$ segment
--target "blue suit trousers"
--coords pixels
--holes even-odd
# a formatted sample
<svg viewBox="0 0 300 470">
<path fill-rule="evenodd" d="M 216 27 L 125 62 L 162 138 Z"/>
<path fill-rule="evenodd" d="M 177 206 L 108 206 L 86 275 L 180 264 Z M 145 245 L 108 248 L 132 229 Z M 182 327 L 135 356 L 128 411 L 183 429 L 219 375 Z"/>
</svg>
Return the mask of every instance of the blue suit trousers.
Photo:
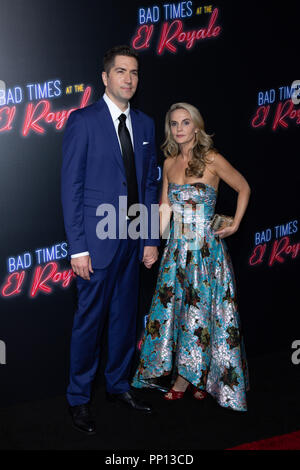
<svg viewBox="0 0 300 470">
<path fill-rule="evenodd" d="M 106 390 L 110 393 L 122 393 L 130 390 L 129 379 L 131 365 L 136 345 L 136 321 L 138 305 L 138 292 L 139 272 L 138 245 L 139 241 L 128 238 L 120 241 L 118 249 L 110 265 L 104 269 L 95 269 L 94 273 L 90 273 L 90 280 L 85 280 L 78 275 L 76 279 L 78 298 L 78 305 L 74 318 L 71 341 L 70 368 L 70 379 L 67 391 L 67 400 L 71 406 L 87 403 L 90 399 L 91 388 L 97 369 L 99 361 L 102 332 L 106 319 L 108 319 L 108 352 L 105 370 Z"/>
</svg>

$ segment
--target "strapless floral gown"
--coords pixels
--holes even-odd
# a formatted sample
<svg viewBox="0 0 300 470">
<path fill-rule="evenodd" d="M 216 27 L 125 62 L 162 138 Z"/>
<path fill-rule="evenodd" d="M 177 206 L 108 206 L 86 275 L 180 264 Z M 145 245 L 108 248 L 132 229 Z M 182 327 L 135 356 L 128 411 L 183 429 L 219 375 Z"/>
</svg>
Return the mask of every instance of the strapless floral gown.
<svg viewBox="0 0 300 470">
<path fill-rule="evenodd" d="M 139 364 L 131 385 L 139 389 L 150 385 L 159 377 L 171 374 L 173 382 L 178 373 L 200 390 L 206 390 L 221 406 L 240 411 L 247 411 L 246 392 L 249 388 L 248 368 L 237 305 L 236 286 L 232 263 L 225 240 L 214 234 L 210 227 L 210 222 L 213 216 L 218 191 L 212 186 L 202 183 L 180 185 L 170 182 L 168 190 L 168 196 L 173 208 L 173 216 L 170 228 L 170 233 L 162 256 L 157 283 L 146 325 L 141 347 Z M 180 216 L 185 228 L 180 230 Z"/>
</svg>

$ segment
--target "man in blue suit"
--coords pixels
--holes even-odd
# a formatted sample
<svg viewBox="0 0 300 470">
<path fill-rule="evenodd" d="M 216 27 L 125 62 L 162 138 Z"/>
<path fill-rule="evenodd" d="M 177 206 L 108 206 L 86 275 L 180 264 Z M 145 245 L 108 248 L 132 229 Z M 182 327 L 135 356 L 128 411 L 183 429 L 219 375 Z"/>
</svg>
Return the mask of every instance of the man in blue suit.
<svg viewBox="0 0 300 470">
<path fill-rule="evenodd" d="M 118 401 L 135 410 L 151 413 L 151 407 L 141 401 L 133 394 L 129 384 L 130 371 L 136 343 L 136 326 L 139 266 L 141 260 L 148 269 L 157 261 L 159 240 L 158 229 L 159 222 L 157 194 L 157 169 L 154 126 L 153 120 L 143 113 L 130 108 L 129 101 L 135 93 L 138 82 L 138 56 L 129 46 L 115 46 L 104 55 L 102 78 L 105 86 L 105 93 L 99 101 L 89 106 L 72 112 L 68 120 L 63 141 L 62 186 L 62 205 L 72 267 L 75 274 L 78 296 L 78 307 L 74 317 L 71 344 L 70 369 L 70 381 L 66 392 L 74 425 L 79 430 L 89 434 L 95 434 L 95 425 L 89 406 L 92 383 L 96 373 L 99 360 L 101 336 L 106 318 L 108 318 L 108 353 L 105 373 L 107 398 L 111 401 Z M 131 224 L 140 228 L 144 235 L 138 238 L 127 235 Z M 146 211 L 136 213 L 134 204 L 142 204 Z M 107 233 L 100 232 L 107 222 Z M 109 211 L 115 218 L 105 219 Z M 133 218 L 143 212 L 143 217 Z"/>
</svg>

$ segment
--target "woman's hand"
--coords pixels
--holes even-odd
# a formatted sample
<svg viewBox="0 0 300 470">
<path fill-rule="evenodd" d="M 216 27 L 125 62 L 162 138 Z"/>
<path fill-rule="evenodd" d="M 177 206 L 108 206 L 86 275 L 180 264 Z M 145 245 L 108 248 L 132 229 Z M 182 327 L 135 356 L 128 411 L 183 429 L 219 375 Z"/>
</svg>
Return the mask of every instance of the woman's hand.
<svg viewBox="0 0 300 470">
<path fill-rule="evenodd" d="M 146 268 L 150 269 L 155 262 L 157 261 L 158 257 L 158 248 L 155 246 L 145 246 L 144 249 L 143 259 L 142 261 L 144 264 Z"/>
<path fill-rule="evenodd" d="M 224 229 L 220 229 L 217 231 L 213 231 L 214 235 L 219 235 L 219 239 L 220 237 L 221 239 L 229 236 L 236 232 L 238 230 L 238 226 L 233 224 L 233 225 L 226 227 L 222 228 Z"/>
</svg>

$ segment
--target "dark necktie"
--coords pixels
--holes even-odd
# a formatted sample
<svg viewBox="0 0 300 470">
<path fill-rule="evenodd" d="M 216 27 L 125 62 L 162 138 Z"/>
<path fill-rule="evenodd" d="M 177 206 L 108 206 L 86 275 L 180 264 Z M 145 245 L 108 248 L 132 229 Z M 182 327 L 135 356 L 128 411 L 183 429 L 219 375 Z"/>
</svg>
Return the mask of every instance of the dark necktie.
<svg viewBox="0 0 300 470">
<path fill-rule="evenodd" d="M 128 129 L 126 125 L 126 114 L 121 114 L 118 118 L 120 122 L 118 128 L 118 133 L 121 145 L 122 152 L 125 170 L 127 182 L 128 199 L 127 200 L 127 208 L 129 209 L 130 206 L 139 202 L 138 197 L 138 188 L 137 184 L 136 173 L 133 148 L 130 135 Z"/>
</svg>

